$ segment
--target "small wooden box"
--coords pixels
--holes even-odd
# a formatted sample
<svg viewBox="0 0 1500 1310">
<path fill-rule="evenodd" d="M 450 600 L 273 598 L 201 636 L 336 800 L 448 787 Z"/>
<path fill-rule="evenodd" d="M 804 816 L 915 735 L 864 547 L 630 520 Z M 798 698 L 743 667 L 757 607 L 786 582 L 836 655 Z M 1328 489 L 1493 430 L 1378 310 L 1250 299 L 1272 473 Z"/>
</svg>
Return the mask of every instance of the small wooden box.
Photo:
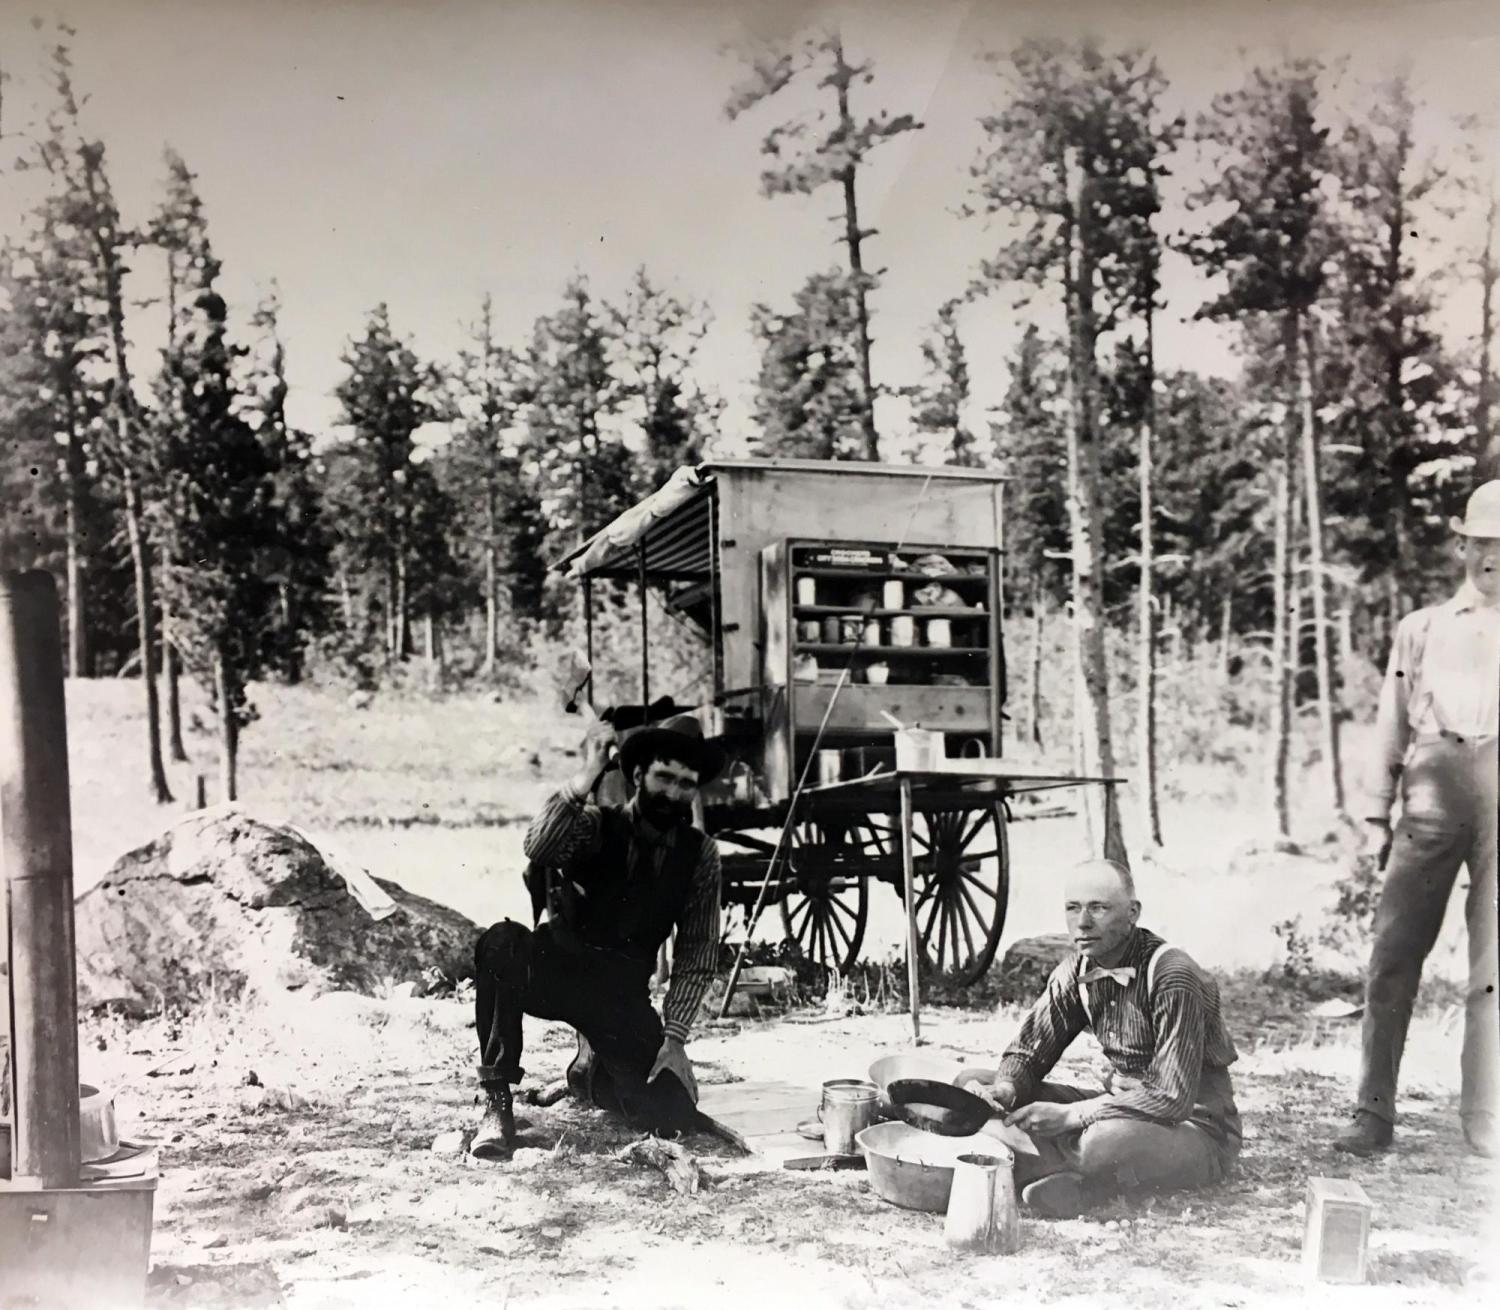
<svg viewBox="0 0 1500 1310">
<path fill-rule="evenodd" d="M 1304 1272 L 1311 1278 L 1332 1283 L 1361 1283 L 1365 1281 L 1372 1203 L 1360 1185 L 1347 1180 L 1313 1177 L 1308 1182 L 1303 1257 Z"/>
</svg>

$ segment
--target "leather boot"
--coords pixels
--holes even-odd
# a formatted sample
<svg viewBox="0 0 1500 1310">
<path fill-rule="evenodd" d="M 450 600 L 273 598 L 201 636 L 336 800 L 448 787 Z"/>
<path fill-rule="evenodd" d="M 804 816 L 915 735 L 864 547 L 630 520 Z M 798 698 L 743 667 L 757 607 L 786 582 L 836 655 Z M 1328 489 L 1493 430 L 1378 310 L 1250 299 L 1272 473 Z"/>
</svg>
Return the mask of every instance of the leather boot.
<svg viewBox="0 0 1500 1310">
<path fill-rule="evenodd" d="M 491 1160 L 508 1160 L 515 1149 L 516 1137 L 511 1086 L 505 1079 L 482 1077 L 480 1085 L 486 1101 L 483 1116 L 469 1147 L 469 1154 L 478 1159 Z"/>
<path fill-rule="evenodd" d="M 1389 1148 L 1393 1140 L 1393 1124 L 1370 1111 L 1361 1109 L 1354 1112 L 1348 1123 L 1336 1136 L 1333 1144 L 1336 1150 L 1361 1157 L 1368 1157 Z"/>
</svg>

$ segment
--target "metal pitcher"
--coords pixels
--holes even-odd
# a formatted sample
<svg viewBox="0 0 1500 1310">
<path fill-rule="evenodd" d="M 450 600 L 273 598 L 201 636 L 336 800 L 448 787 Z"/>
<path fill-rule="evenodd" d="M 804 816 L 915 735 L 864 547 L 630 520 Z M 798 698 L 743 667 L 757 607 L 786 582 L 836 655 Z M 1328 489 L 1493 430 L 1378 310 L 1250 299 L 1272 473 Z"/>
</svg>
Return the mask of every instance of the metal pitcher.
<svg viewBox="0 0 1500 1310">
<path fill-rule="evenodd" d="M 992 1155 L 967 1154 L 957 1157 L 945 1221 L 945 1239 L 950 1247 L 974 1252 L 1008 1254 L 1017 1251 L 1020 1243 L 1020 1226 L 1013 1174 L 1013 1156 L 1002 1147 L 996 1147 L 1000 1153 Z"/>
</svg>

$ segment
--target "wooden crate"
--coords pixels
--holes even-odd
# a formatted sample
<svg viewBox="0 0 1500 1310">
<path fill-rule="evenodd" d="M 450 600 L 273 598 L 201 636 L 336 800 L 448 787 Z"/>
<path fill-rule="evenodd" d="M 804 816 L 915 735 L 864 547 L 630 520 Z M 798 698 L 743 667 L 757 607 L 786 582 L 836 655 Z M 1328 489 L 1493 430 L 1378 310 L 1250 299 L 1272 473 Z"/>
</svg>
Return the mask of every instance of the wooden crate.
<svg viewBox="0 0 1500 1310">
<path fill-rule="evenodd" d="M 1316 1280 L 1335 1283 L 1361 1283 L 1365 1281 L 1372 1203 L 1360 1184 L 1347 1180 L 1312 1176 L 1308 1183 L 1303 1254 L 1303 1267 L 1308 1276 Z"/>
</svg>

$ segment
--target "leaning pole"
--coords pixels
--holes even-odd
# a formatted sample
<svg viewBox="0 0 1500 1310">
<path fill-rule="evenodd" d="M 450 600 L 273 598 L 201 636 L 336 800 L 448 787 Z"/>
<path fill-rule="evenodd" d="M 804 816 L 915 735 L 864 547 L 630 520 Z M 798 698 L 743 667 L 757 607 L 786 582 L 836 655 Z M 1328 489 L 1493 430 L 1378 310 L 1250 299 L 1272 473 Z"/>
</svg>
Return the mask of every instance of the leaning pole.
<svg viewBox="0 0 1500 1310">
<path fill-rule="evenodd" d="M 12 1185 L 62 1189 L 77 1185 L 80 1161 L 79 1093 L 72 845 L 63 666 L 57 595 L 52 575 L 44 571 L 0 572 L 0 856 L 7 906 L 12 1083 Z"/>
</svg>

